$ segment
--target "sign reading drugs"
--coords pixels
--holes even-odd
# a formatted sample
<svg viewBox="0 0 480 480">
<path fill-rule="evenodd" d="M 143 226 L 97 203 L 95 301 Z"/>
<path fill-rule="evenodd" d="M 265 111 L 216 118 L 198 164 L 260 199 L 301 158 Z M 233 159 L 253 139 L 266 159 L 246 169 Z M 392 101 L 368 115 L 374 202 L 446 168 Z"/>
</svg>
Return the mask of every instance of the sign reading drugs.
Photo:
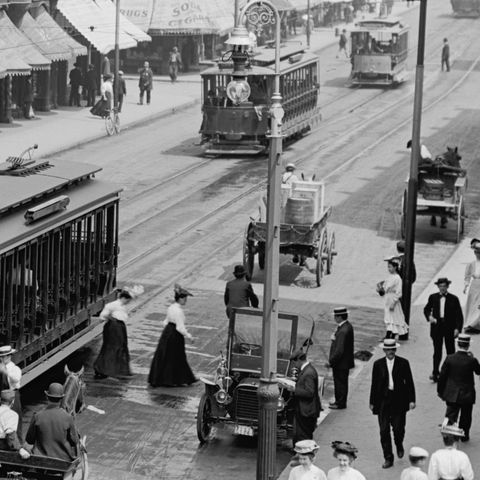
<svg viewBox="0 0 480 480">
<path fill-rule="evenodd" d="M 155 0 L 122 0 L 120 5 L 120 10 L 121 14 L 127 18 L 131 22 L 140 28 L 144 31 L 147 32 L 149 28 L 153 10 L 153 5 Z"/>
</svg>

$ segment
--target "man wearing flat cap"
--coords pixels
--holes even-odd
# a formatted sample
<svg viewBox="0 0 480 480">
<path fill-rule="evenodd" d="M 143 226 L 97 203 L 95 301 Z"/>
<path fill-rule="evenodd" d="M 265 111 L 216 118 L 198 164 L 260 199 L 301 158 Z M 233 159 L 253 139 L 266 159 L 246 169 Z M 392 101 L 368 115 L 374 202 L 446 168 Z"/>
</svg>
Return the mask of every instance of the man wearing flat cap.
<svg viewBox="0 0 480 480">
<path fill-rule="evenodd" d="M 458 297 L 448 292 L 448 289 L 451 282 L 448 278 L 442 277 L 435 282 L 438 288 L 438 293 L 431 294 L 424 309 L 424 314 L 426 319 L 430 324 L 430 334 L 433 344 L 434 351 L 433 356 L 433 370 L 430 379 L 434 382 L 438 382 L 439 369 L 442 358 L 443 343 L 445 343 L 446 354 L 453 354 L 455 351 L 455 339 L 462 330 L 463 326 L 463 315 L 461 306 Z"/>
<path fill-rule="evenodd" d="M 321 404 L 318 390 L 319 386 L 318 379 L 318 372 L 308 360 L 306 354 L 301 348 L 291 356 L 291 365 L 299 370 L 294 390 L 294 417 L 293 440 L 294 445 L 299 441 L 313 438 L 313 433 L 316 428 L 321 409 Z"/>
<path fill-rule="evenodd" d="M 63 385 L 53 382 L 45 392 L 48 403 L 46 408 L 42 411 L 35 413 L 32 418 L 26 437 L 26 442 L 33 445 L 33 453 L 37 455 L 59 458 L 68 461 L 74 460 L 77 456 L 77 446 L 79 439 L 77 431 L 74 422 L 73 417 L 59 406 L 64 395 Z"/>
<path fill-rule="evenodd" d="M 243 265 L 235 265 L 233 274 L 236 278 L 227 282 L 224 294 L 224 302 L 226 306 L 226 314 L 229 319 L 233 311 L 233 308 L 239 308 L 252 306 L 254 308 L 258 308 L 259 301 L 253 290 L 252 284 L 246 279 L 246 272 Z"/>
<path fill-rule="evenodd" d="M 410 365 L 407 359 L 396 356 L 397 344 L 395 339 L 384 339 L 383 346 L 385 357 L 377 360 L 373 364 L 369 406 L 373 414 L 378 416 L 378 420 L 380 431 L 380 439 L 384 457 L 382 468 L 391 468 L 394 463 L 391 434 L 392 429 L 398 457 L 402 458 L 404 454 L 403 442 L 405 433 L 406 413 L 410 410 L 415 408 L 415 389 Z"/>
<path fill-rule="evenodd" d="M 328 364 L 332 369 L 334 387 L 335 401 L 329 404 L 329 409 L 345 409 L 347 405 L 348 389 L 348 380 L 350 368 L 354 368 L 354 334 L 352 325 L 348 322 L 348 311 L 346 307 L 334 308 L 334 318 L 337 325 L 336 331 L 332 334 L 330 351 Z"/>
<path fill-rule="evenodd" d="M 449 425 L 456 424 L 460 414 L 458 425 L 464 432 L 463 441 L 468 441 L 470 429 L 472 421 L 472 412 L 476 397 L 474 374 L 480 375 L 480 365 L 477 359 L 469 352 L 470 340 L 470 336 L 465 334 L 459 334 L 457 338 L 457 352 L 447 356 L 442 366 L 438 380 L 437 391 L 440 398 L 445 401 L 447 406 L 445 416 L 448 420 Z"/>
</svg>

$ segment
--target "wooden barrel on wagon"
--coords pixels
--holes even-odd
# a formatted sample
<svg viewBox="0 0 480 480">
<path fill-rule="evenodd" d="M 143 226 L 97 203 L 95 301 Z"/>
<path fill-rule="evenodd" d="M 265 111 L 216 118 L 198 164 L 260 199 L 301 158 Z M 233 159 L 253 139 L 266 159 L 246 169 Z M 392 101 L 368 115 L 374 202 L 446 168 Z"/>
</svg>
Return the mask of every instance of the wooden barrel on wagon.
<svg viewBox="0 0 480 480">
<path fill-rule="evenodd" d="M 290 224 L 304 224 L 302 225 L 311 224 L 314 222 L 314 204 L 313 199 L 309 198 L 293 197 L 287 199 L 285 210 L 285 223 Z"/>
</svg>

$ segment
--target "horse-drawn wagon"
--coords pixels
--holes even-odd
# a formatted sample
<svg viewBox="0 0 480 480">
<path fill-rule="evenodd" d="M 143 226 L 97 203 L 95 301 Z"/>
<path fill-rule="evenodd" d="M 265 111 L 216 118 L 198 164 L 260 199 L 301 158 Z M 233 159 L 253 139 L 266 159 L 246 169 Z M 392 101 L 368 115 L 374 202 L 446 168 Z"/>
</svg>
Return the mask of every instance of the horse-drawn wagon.
<svg viewBox="0 0 480 480">
<path fill-rule="evenodd" d="M 305 181 L 299 181 L 290 186 L 282 186 L 282 219 L 280 227 L 280 254 L 293 255 L 293 261 L 301 266 L 306 266 L 306 258 L 312 258 L 316 259 L 315 272 L 317 286 L 320 286 L 324 274 L 331 274 L 333 267 L 333 259 L 336 254 L 335 247 L 335 233 L 328 231 L 327 222 L 333 209 L 324 205 L 325 186 L 323 182 Z M 243 264 L 247 273 L 251 279 L 254 271 L 255 255 L 258 255 L 258 264 L 260 269 L 264 269 L 265 261 L 265 250 L 267 229 L 265 209 L 265 200 L 264 197 L 261 201 L 260 213 L 257 220 L 252 219 L 246 226 L 243 245 Z"/>
<path fill-rule="evenodd" d="M 436 157 L 434 161 L 423 162 L 419 165 L 418 174 L 418 190 L 416 215 L 431 216 L 431 225 L 436 225 L 436 215 L 440 216 L 441 226 L 445 228 L 449 217 L 456 222 L 456 242 L 459 242 L 464 231 L 465 211 L 465 191 L 467 187 L 467 171 L 460 167 L 460 156 L 456 148 L 447 147 L 447 152 Z M 405 237 L 407 206 L 407 190 L 405 189 L 402 199 L 401 230 L 402 237 Z"/>
</svg>

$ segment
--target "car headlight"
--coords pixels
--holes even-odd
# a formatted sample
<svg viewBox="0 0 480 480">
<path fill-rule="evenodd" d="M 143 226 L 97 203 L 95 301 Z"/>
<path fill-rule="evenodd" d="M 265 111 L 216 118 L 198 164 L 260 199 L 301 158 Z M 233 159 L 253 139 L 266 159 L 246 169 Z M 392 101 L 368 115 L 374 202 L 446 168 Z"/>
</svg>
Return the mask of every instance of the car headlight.
<svg viewBox="0 0 480 480">
<path fill-rule="evenodd" d="M 285 400 L 281 397 L 280 396 L 277 402 L 277 411 L 282 411 L 285 407 Z"/>
</svg>

